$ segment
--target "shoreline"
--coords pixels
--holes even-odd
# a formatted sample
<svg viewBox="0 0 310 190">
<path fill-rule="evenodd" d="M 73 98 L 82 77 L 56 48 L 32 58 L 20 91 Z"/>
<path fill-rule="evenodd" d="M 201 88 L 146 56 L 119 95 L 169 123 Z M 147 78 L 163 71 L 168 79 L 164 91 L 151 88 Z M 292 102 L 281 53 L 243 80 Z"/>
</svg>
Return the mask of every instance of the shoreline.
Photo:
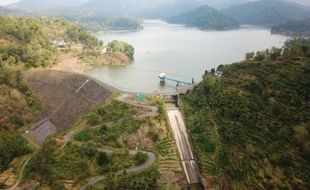
<svg viewBox="0 0 310 190">
<path fill-rule="evenodd" d="M 59 63 L 51 67 L 50 70 L 62 72 L 68 72 L 78 74 L 90 79 L 99 84 L 113 93 L 118 93 L 133 94 L 137 94 L 133 92 L 131 92 L 123 91 L 123 90 L 113 87 L 113 86 L 106 83 L 97 79 L 94 77 L 89 75 L 84 72 L 87 68 L 88 69 L 92 68 L 92 66 L 80 60 L 79 59 L 77 56 L 72 53 L 67 53 L 69 54 L 61 54 Z"/>
<path fill-rule="evenodd" d="M 62 54 L 59 56 L 59 60 L 58 64 L 54 65 L 49 69 L 52 70 L 62 72 L 68 72 L 78 74 L 88 78 L 92 80 L 105 88 L 109 90 L 113 93 L 119 93 L 133 95 L 137 95 L 138 93 L 142 93 L 146 96 L 155 96 L 160 94 L 161 95 L 171 95 L 178 94 L 178 92 L 162 92 L 154 90 L 155 91 L 143 92 L 127 91 L 113 86 L 94 77 L 84 72 L 86 70 L 95 67 L 84 62 L 79 59 L 76 54 L 72 53 L 68 53 L 66 54 Z M 116 66 L 124 66 L 124 64 L 120 64 Z"/>
</svg>

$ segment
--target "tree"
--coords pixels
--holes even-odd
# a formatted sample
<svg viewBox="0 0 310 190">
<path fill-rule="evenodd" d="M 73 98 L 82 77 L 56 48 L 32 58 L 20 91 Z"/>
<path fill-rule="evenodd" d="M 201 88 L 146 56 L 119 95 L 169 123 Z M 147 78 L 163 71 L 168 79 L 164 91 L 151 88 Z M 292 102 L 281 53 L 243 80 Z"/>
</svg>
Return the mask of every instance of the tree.
<svg viewBox="0 0 310 190">
<path fill-rule="evenodd" d="M 255 53 L 254 52 L 250 52 L 245 54 L 247 55 L 245 57 L 247 61 L 253 60 Z"/>
<path fill-rule="evenodd" d="M 139 152 L 135 155 L 135 157 L 136 165 L 140 165 L 144 163 L 145 163 L 145 162 L 147 159 L 147 155 L 145 153 Z"/>
<path fill-rule="evenodd" d="M 310 157 L 310 142 L 306 142 L 303 147 L 303 155 L 304 157 L 309 159 Z"/>
<path fill-rule="evenodd" d="M 91 125 L 95 125 L 99 124 L 101 120 L 100 116 L 98 116 L 98 115 L 94 113 L 88 116 L 88 118 L 87 123 Z"/>
<path fill-rule="evenodd" d="M 8 132 L 0 130 L 0 172 L 4 171 L 8 166 L 9 164 L 14 158 L 30 153 L 30 149 L 28 145 L 26 140 L 20 135 L 16 134 L 9 134 Z"/>
<path fill-rule="evenodd" d="M 96 156 L 98 152 L 96 148 L 96 145 L 92 143 L 88 143 L 88 144 L 82 147 L 81 148 L 81 153 L 89 158 L 92 158 Z"/>
<path fill-rule="evenodd" d="M 282 50 L 283 49 L 272 47 L 271 51 L 270 52 L 270 59 L 274 61 L 275 60 L 279 57 L 281 56 Z"/>
<path fill-rule="evenodd" d="M 40 149 L 36 157 L 35 158 L 34 170 L 39 174 L 41 181 L 48 181 L 52 173 L 52 170 L 56 162 L 56 153 L 55 153 L 58 147 L 55 140 L 54 139 L 50 139 L 46 141 Z"/>
<path fill-rule="evenodd" d="M 101 117 L 105 116 L 107 112 L 106 111 L 104 107 L 100 108 L 99 108 L 97 112 L 98 112 L 98 113 Z"/>
<path fill-rule="evenodd" d="M 211 70 L 211 74 L 214 75 L 215 73 L 215 68 L 212 68 Z"/>
<path fill-rule="evenodd" d="M 97 160 L 97 164 L 100 166 L 107 165 L 109 162 L 108 155 L 104 152 L 100 152 L 98 157 Z"/>
<path fill-rule="evenodd" d="M 259 51 L 256 53 L 255 60 L 257 61 L 261 61 L 265 60 L 266 57 L 265 52 L 266 51 Z"/>
<path fill-rule="evenodd" d="M 224 65 L 222 64 L 218 66 L 217 69 L 219 71 L 223 71 L 224 67 Z"/>
<path fill-rule="evenodd" d="M 106 125 L 102 125 L 99 130 L 100 134 L 101 134 L 105 135 L 107 133 L 108 129 Z"/>
</svg>

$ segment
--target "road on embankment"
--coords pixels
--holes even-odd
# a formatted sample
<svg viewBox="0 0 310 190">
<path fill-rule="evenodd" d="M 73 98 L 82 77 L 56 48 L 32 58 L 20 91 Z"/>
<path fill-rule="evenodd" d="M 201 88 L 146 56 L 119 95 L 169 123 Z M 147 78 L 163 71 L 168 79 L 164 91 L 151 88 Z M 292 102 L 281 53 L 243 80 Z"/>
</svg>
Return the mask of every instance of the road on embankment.
<svg viewBox="0 0 310 190">
<path fill-rule="evenodd" d="M 194 184 L 201 184 L 201 180 L 200 176 L 199 169 L 195 160 L 190 144 L 186 130 L 186 126 L 181 112 L 178 107 L 171 107 L 170 105 L 169 109 L 167 106 L 167 113 L 169 120 L 177 146 L 180 156 L 183 168 L 189 185 Z"/>
</svg>

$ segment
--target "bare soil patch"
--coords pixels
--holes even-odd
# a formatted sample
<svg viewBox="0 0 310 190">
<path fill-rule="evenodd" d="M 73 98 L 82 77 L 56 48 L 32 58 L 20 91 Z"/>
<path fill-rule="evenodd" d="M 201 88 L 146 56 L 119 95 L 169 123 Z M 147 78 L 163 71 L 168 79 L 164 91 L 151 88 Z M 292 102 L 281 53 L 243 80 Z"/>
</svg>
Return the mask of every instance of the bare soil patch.
<svg viewBox="0 0 310 190">
<path fill-rule="evenodd" d="M 51 69 L 54 70 L 59 71 L 74 72 L 78 72 L 76 73 L 82 72 L 86 69 L 90 67 L 85 63 L 78 59 L 78 56 L 72 53 L 67 53 L 69 54 L 63 54 L 59 56 L 60 62 Z"/>
</svg>

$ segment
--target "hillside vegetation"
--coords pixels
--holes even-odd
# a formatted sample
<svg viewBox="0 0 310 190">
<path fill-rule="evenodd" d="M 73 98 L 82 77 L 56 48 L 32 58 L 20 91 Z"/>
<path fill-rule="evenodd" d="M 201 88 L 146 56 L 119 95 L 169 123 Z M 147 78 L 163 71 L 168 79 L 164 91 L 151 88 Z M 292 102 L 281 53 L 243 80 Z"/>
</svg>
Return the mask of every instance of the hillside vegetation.
<svg viewBox="0 0 310 190">
<path fill-rule="evenodd" d="M 195 9 L 170 18 L 170 19 L 167 20 L 172 23 L 181 24 L 192 27 L 196 27 L 202 29 L 225 30 L 238 28 L 239 26 L 238 22 L 233 19 L 228 17 L 224 15 L 220 12 L 206 5 Z"/>
<path fill-rule="evenodd" d="M 256 25 L 271 26 L 276 24 L 280 24 L 286 21 L 296 19 L 305 19 L 310 17 L 310 9 L 298 4 L 293 3 L 282 0 L 262 0 L 258 1 L 255 1 L 235 6 L 234 6 L 223 11 L 224 14 L 233 18 L 240 22 L 241 24 L 252 25 Z"/>
<path fill-rule="evenodd" d="M 297 189 L 306 190 L 310 188 L 310 96 L 310 45 L 293 42 L 288 44 L 282 49 L 274 48 L 270 50 L 247 54 L 245 61 L 222 67 L 224 73 L 221 78 L 215 78 L 210 75 L 206 75 L 203 81 L 184 97 L 184 105 L 187 124 L 203 175 L 211 185 L 218 186 L 222 189 Z"/>
<path fill-rule="evenodd" d="M 0 21 L 0 110 L 0 140 L 1 142 L 0 171 L 5 170 L 10 162 L 16 157 L 29 153 L 30 151 L 26 141 L 17 133 L 25 130 L 37 121 L 42 109 L 42 103 L 36 97 L 24 79 L 23 74 L 26 69 L 36 67 L 47 67 L 57 63 L 58 51 L 49 41 L 52 40 L 64 39 L 67 43 L 80 43 L 87 47 L 97 46 L 99 43 L 96 38 L 91 36 L 78 26 L 59 20 L 48 21 L 43 19 L 4 17 L 0 16 Z"/>
<path fill-rule="evenodd" d="M 42 15 L 46 16 L 50 18 L 63 18 L 68 21 L 72 22 L 77 23 L 82 26 L 88 30 L 95 31 L 95 32 L 99 31 L 110 30 L 137 30 L 141 28 L 141 23 L 137 19 L 127 16 L 121 16 L 117 15 L 115 16 L 111 16 L 104 14 L 90 13 L 92 12 L 85 11 L 78 8 L 58 8 L 56 9 L 52 9 L 47 11 L 43 11 L 37 12 L 34 14 Z"/>
<path fill-rule="evenodd" d="M 85 50 L 84 52 L 80 54 L 80 59 L 87 63 L 91 65 L 105 65 L 109 64 L 114 65 L 127 65 L 131 64 L 134 60 L 134 47 L 128 43 L 116 40 L 113 40 L 113 41 L 107 44 L 105 52 L 95 51 L 93 49 Z"/>
<path fill-rule="evenodd" d="M 67 23 L 61 20 L 47 21 L 49 20 L 28 18 L 29 19 L 6 17 L 0 17 L 0 90 L 1 97 L 0 101 L 2 106 L 0 108 L 2 113 L 0 119 L 2 128 L 11 129 L 15 127 L 20 127 L 32 123 L 35 119 L 40 108 L 40 104 L 34 97 L 30 89 L 23 80 L 22 71 L 27 68 L 38 67 L 46 67 L 57 63 L 58 51 L 50 42 L 50 40 L 64 39 L 65 41 L 73 43 L 81 43 L 88 47 L 98 46 L 99 44 L 98 40 L 76 25 Z"/>
<path fill-rule="evenodd" d="M 294 20 L 288 21 L 284 23 L 277 25 L 272 28 L 272 33 L 278 34 L 282 34 L 291 36 L 296 37 L 306 37 L 310 36 L 310 19 L 305 19 L 307 20 Z"/>
</svg>

